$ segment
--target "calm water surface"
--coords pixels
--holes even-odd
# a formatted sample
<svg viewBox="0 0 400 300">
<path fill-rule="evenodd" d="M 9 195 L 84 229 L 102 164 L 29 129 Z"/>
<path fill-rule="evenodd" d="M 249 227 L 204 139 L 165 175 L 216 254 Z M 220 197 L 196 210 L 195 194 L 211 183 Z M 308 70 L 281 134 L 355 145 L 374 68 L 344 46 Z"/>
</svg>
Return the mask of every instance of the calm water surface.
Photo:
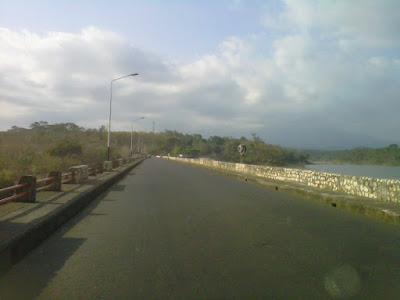
<svg viewBox="0 0 400 300">
<path fill-rule="evenodd" d="M 307 165 L 306 169 L 322 172 L 341 174 L 345 175 L 362 176 L 373 177 L 377 178 L 400 179 L 400 167 L 396 166 L 387 166 L 365 165 L 355 165 L 347 164 L 343 165 L 335 164 L 316 164 L 312 165 Z"/>
</svg>

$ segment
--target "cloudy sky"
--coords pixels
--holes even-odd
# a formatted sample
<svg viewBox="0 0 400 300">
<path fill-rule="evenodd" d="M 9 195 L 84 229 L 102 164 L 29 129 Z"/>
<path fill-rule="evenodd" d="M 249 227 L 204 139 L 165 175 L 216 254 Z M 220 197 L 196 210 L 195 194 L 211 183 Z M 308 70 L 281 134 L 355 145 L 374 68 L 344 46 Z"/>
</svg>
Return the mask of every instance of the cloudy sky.
<svg viewBox="0 0 400 300">
<path fill-rule="evenodd" d="M 400 1 L 392 0 L 273 0 L 123 1 L 38 1 L 0 0 L 0 130 L 6 130 L 14 126 L 27 127 L 33 122 L 43 120 L 51 123 L 72 122 L 87 128 L 97 128 L 108 123 L 111 80 L 137 71 L 140 76 L 124 78 L 113 83 L 112 130 L 130 130 L 132 121 L 143 116 L 147 117 L 134 124 L 136 129 L 150 131 L 154 120 L 157 132 L 167 129 L 190 133 L 239 137 L 257 133 L 265 142 L 289 147 L 323 149 L 337 149 L 361 146 L 378 147 L 400 142 Z"/>
</svg>

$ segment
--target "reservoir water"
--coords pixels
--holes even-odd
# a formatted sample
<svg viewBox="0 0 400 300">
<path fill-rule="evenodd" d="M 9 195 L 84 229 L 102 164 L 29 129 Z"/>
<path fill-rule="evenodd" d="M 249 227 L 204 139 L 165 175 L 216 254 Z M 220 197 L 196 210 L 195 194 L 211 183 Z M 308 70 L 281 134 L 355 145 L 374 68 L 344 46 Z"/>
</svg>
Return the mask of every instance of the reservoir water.
<svg viewBox="0 0 400 300">
<path fill-rule="evenodd" d="M 315 164 L 313 165 L 307 165 L 306 169 L 322 172 L 340 174 L 347 175 L 372 177 L 377 178 L 400 179 L 400 166 L 391 166 L 369 165 L 362 165 L 340 164 Z"/>
</svg>

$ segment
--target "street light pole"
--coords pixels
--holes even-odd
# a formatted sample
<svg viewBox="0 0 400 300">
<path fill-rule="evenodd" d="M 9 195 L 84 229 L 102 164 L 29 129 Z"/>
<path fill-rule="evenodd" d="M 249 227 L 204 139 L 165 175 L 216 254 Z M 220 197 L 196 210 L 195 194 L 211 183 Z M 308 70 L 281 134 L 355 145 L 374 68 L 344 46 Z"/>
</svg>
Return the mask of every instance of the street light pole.
<svg viewBox="0 0 400 300">
<path fill-rule="evenodd" d="M 131 148 L 130 146 L 131 152 L 131 158 L 133 155 L 133 124 L 136 120 L 137 121 L 141 119 L 144 119 L 144 117 L 140 117 L 142 118 L 139 118 L 133 121 L 132 122 L 131 138 Z"/>
<path fill-rule="evenodd" d="M 140 136 L 138 131 L 138 155 L 140 152 Z"/>
<path fill-rule="evenodd" d="M 107 161 L 110 161 L 110 152 L 111 152 L 110 148 L 110 144 L 111 126 L 111 115 L 112 109 L 111 111 L 112 105 L 112 87 L 113 82 L 130 76 L 136 76 L 140 74 L 136 73 L 131 73 L 133 74 L 126 75 L 115 79 L 111 81 L 110 86 L 110 97 L 109 116 L 109 120 L 108 135 L 107 146 L 108 152 L 107 157 Z"/>
</svg>

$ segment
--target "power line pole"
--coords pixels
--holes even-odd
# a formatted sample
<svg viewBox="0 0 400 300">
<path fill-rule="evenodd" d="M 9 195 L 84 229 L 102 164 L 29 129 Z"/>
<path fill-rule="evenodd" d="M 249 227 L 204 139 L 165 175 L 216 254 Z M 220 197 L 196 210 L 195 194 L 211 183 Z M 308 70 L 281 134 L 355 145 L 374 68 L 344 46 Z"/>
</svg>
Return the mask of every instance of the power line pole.
<svg viewBox="0 0 400 300">
<path fill-rule="evenodd" d="M 153 134 L 155 130 L 155 121 L 153 121 Z"/>
</svg>

